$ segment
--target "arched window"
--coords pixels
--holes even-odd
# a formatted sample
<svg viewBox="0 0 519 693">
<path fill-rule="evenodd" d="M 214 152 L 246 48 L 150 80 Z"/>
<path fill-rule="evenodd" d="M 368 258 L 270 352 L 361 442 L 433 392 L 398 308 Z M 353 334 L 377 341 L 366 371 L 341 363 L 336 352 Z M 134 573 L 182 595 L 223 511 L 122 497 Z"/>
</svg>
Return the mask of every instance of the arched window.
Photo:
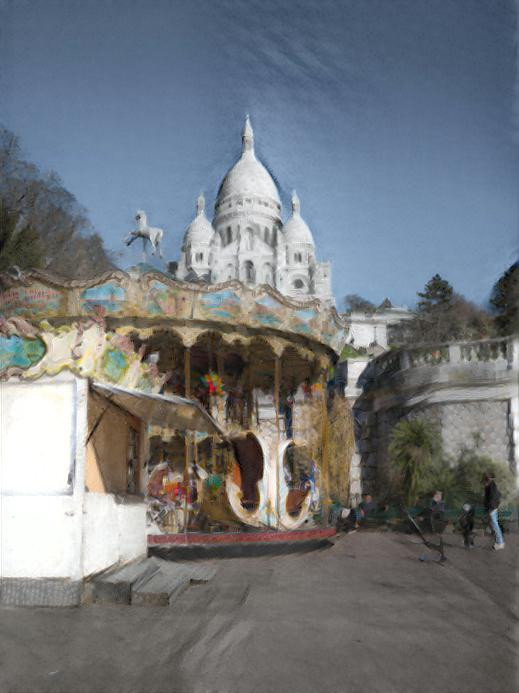
<svg viewBox="0 0 519 693">
<path fill-rule="evenodd" d="M 232 230 L 230 226 L 226 228 L 226 240 L 227 244 L 231 243 L 232 241 Z"/>
<path fill-rule="evenodd" d="M 296 289 L 300 289 L 304 288 L 304 282 L 300 279 L 295 279 L 293 282 L 293 287 Z"/>
<path fill-rule="evenodd" d="M 196 258 L 195 256 L 196 262 L 203 262 L 203 253 L 196 253 Z"/>
<path fill-rule="evenodd" d="M 264 233 L 264 239 L 266 243 L 270 243 L 270 230 L 266 227 L 265 226 Z"/>
<path fill-rule="evenodd" d="M 231 280 L 234 279 L 234 267 L 232 264 L 228 264 L 226 270 L 226 278 L 227 280 Z"/>
<path fill-rule="evenodd" d="M 302 253 L 298 252 L 296 253 L 294 253 L 294 262 L 299 263 L 303 262 L 302 261 Z"/>
<path fill-rule="evenodd" d="M 263 282 L 266 284 L 273 286 L 274 284 L 274 277 L 273 268 L 271 264 L 270 263 L 266 263 L 263 268 Z"/>
<path fill-rule="evenodd" d="M 254 282 L 255 280 L 255 272 L 254 265 L 252 261 L 249 260 L 244 263 L 245 276 L 245 280 L 248 282 Z"/>
<path fill-rule="evenodd" d="M 254 233 L 252 229 L 248 228 L 246 230 L 246 246 L 247 250 L 253 250 L 254 244 Z"/>
</svg>

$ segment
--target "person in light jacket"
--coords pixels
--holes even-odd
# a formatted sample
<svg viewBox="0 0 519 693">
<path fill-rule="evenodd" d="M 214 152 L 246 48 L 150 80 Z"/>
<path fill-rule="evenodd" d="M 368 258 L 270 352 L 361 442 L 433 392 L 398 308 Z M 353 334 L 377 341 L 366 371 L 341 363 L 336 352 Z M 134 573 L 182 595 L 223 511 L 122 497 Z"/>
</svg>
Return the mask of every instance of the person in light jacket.
<svg viewBox="0 0 519 693">
<path fill-rule="evenodd" d="M 498 510 L 500 502 L 500 493 L 494 480 L 493 474 L 491 472 L 487 472 L 483 475 L 484 491 L 484 501 L 485 511 L 489 514 L 490 523 L 495 535 L 495 542 L 493 546 L 493 550 L 502 550 L 505 546 L 503 535 L 500 527 L 498 523 Z"/>
</svg>

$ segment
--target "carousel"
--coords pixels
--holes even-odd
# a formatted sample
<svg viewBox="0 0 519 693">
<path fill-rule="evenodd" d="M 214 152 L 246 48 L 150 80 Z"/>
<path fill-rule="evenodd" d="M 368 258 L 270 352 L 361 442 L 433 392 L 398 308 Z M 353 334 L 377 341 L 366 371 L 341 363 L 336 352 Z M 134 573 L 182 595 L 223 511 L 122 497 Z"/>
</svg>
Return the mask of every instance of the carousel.
<svg viewBox="0 0 519 693">
<path fill-rule="evenodd" d="M 29 381 L 69 370 L 93 383 L 98 392 L 107 387 L 123 401 L 124 392 L 138 392 L 195 402 L 204 415 L 205 425 L 172 426 L 169 420 L 148 423 L 143 458 L 129 465 L 127 493 L 147 497 L 149 543 L 162 543 L 191 535 L 227 533 L 283 532 L 327 526 L 330 502 L 347 504 L 350 460 L 353 449 L 352 419 L 348 404 L 334 386 L 333 369 L 346 338 L 347 327 L 335 311 L 318 300 L 298 301 L 286 298 L 266 284 L 252 289 L 235 280 L 215 285 L 182 282 L 144 263 L 127 271 L 113 271 L 87 281 L 67 281 L 36 270 L 4 277 L 0 298 L 0 354 L 3 364 L 2 377 Z"/>
</svg>

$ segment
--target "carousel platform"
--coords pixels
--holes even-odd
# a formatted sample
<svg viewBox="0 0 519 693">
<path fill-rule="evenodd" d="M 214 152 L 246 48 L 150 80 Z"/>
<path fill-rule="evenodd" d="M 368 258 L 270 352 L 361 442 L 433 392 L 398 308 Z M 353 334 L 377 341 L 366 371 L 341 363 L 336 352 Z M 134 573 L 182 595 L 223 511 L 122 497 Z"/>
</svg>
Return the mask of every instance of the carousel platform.
<svg viewBox="0 0 519 693">
<path fill-rule="evenodd" d="M 275 555 L 309 551 L 325 548 L 332 545 L 332 540 L 336 533 L 336 528 L 314 528 L 308 529 L 285 531 L 248 531 L 204 533 L 192 532 L 173 534 L 148 534 L 148 553 L 167 559 L 194 559 L 216 557 L 227 558 L 266 555 Z"/>
</svg>

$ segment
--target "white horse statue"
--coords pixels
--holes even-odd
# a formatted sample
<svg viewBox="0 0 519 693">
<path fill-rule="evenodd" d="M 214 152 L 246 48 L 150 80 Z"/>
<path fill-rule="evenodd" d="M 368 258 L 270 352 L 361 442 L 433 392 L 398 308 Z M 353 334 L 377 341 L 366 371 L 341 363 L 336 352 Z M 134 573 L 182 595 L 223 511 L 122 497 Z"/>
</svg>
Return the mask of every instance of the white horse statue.
<svg viewBox="0 0 519 693">
<path fill-rule="evenodd" d="M 135 219 L 137 223 L 137 228 L 129 233 L 125 240 L 127 246 L 131 245 L 136 239 L 141 238 L 143 239 L 143 249 L 145 255 L 146 241 L 150 242 L 153 248 L 152 254 L 155 255 L 157 249 L 160 257 L 163 257 L 161 246 L 161 243 L 164 233 L 163 229 L 148 226 L 146 214 L 144 211 L 140 210 L 136 213 Z"/>
</svg>

